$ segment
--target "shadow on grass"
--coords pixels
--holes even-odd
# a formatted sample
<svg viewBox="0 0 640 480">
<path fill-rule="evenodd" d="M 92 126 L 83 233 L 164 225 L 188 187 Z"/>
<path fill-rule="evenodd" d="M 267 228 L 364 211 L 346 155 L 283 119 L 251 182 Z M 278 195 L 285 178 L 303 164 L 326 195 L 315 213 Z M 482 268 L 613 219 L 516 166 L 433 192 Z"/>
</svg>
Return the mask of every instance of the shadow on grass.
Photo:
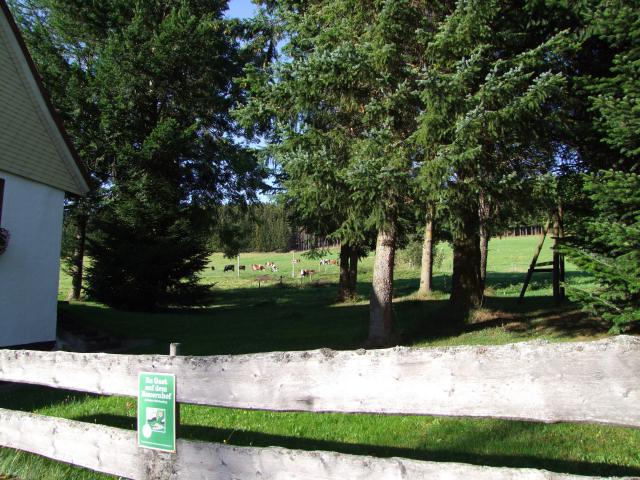
<svg viewBox="0 0 640 480">
<path fill-rule="evenodd" d="M 303 292 L 302 298 L 287 300 L 292 295 L 286 291 L 283 297 L 277 292 L 268 293 L 265 287 L 259 296 L 253 295 L 245 303 L 235 302 L 232 293 L 223 300 L 221 306 L 150 314 L 117 311 L 90 304 L 62 305 L 63 314 L 85 323 L 89 326 L 102 329 L 111 335 L 129 338 L 148 338 L 154 341 L 153 345 L 137 349 L 132 353 L 168 353 L 169 342 L 181 342 L 184 355 L 238 354 L 275 351 L 329 348 L 341 350 L 359 348 L 366 337 L 368 324 L 368 306 L 356 304 L 341 305 L 337 307 L 327 298 L 318 298 L 319 294 Z"/>
<path fill-rule="evenodd" d="M 5 384 L 5 386 L 12 386 L 10 390 L 0 391 L 0 408 L 29 412 L 53 406 L 58 406 L 74 402 L 80 402 L 89 398 L 94 398 L 98 395 L 39 386 L 19 384 Z"/>
<path fill-rule="evenodd" d="M 163 312 L 146 313 L 118 311 L 89 303 L 75 303 L 60 306 L 62 315 L 73 319 L 75 323 L 104 330 L 114 337 L 148 339 L 152 341 L 150 345 L 133 348 L 130 353 L 167 353 L 170 342 L 182 342 L 183 355 L 235 354 L 325 348 L 340 350 L 361 348 L 366 345 L 369 308 L 366 301 L 370 293 L 370 282 L 360 282 L 357 287 L 359 302 L 336 304 L 337 284 L 323 281 L 294 284 L 272 284 L 258 288 L 250 283 L 245 287 L 215 291 L 216 305 L 187 309 L 169 309 Z M 606 328 L 595 323 L 587 326 L 580 314 L 570 312 L 576 307 L 556 307 L 550 296 L 529 296 L 521 306 L 515 297 L 487 297 L 481 316 L 484 320 L 470 325 L 451 311 L 444 290 L 451 277 L 441 274 L 434 277 L 436 291 L 433 299 L 420 299 L 415 296 L 420 281 L 416 278 L 396 279 L 394 309 L 397 321 L 398 343 L 409 345 L 435 339 L 439 340 L 506 324 L 512 334 L 522 337 L 539 334 L 544 329 L 547 334 L 574 338 L 607 332 Z M 522 282 L 522 273 L 490 273 L 489 288 Z M 583 276 L 578 272 L 570 272 L 575 277 Z"/>
<path fill-rule="evenodd" d="M 496 450 L 506 450 L 514 446 L 509 444 L 513 438 L 528 434 L 533 435 L 547 426 L 530 422 L 505 422 L 501 425 L 487 428 L 472 428 L 467 435 L 456 435 L 450 448 L 440 448 L 426 444 L 423 449 L 402 448 L 367 444 L 349 443 L 264 433 L 252 431 L 184 424 L 180 426 L 179 438 L 210 442 L 225 443 L 238 446 L 266 447 L 273 446 L 293 449 L 330 451 L 355 455 L 368 455 L 376 457 L 400 457 L 409 459 L 442 462 L 453 462 L 500 467 L 545 469 L 557 472 L 581 475 L 627 476 L 640 475 L 640 468 L 605 463 L 547 458 L 543 456 L 508 454 L 489 454 L 476 452 L 478 446 L 487 443 L 494 445 Z M 107 414 L 76 417 L 75 420 L 90 423 L 96 423 L 131 430 L 135 429 L 135 420 L 130 417 Z M 460 422 L 473 422 L 473 420 L 454 419 Z"/>
<path fill-rule="evenodd" d="M 524 282 L 526 276 L 526 272 L 488 272 L 487 287 L 495 289 L 506 289 L 512 287 L 517 287 L 518 294 Z M 529 289 L 532 285 L 536 289 L 546 289 L 552 287 L 552 274 L 547 272 L 535 272 L 532 277 L 531 283 Z M 578 271 L 567 271 L 565 274 L 565 280 L 569 283 L 579 283 L 593 277 L 590 274 Z"/>
</svg>

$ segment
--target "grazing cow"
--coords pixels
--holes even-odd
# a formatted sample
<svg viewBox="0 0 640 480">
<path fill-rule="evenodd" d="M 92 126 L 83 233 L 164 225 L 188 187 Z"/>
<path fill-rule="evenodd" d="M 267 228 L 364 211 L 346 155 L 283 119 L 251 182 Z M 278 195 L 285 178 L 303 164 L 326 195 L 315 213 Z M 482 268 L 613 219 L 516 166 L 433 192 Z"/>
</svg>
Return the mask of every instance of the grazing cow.
<svg viewBox="0 0 640 480">
<path fill-rule="evenodd" d="M 302 269 L 300 272 L 300 277 L 310 277 L 317 272 L 314 270 L 306 269 Z"/>
<path fill-rule="evenodd" d="M 338 263 L 339 262 L 335 259 L 330 259 L 329 262 L 330 265 L 337 265 Z"/>
<path fill-rule="evenodd" d="M 246 270 L 246 266 L 245 265 L 241 265 L 237 268 L 239 268 L 239 270 Z"/>
<path fill-rule="evenodd" d="M 235 265 L 231 264 L 229 264 L 224 266 L 224 272 L 231 271 L 235 271 Z"/>
<path fill-rule="evenodd" d="M 300 261 L 299 259 L 295 259 L 291 261 L 293 262 L 292 263 L 296 264 L 301 262 Z"/>
<path fill-rule="evenodd" d="M 327 265 L 329 264 L 329 260 L 327 259 L 321 259 L 320 261 L 320 265 L 323 266 L 323 265 Z"/>
<path fill-rule="evenodd" d="M 252 264 L 252 270 L 255 271 L 261 271 L 265 269 L 266 268 L 262 265 L 258 264 Z"/>
<path fill-rule="evenodd" d="M 275 265 L 275 263 L 271 261 L 269 261 L 265 263 L 266 267 L 274 267 Z"/>
<path fill-rule="evenodd" d="M 215 266 L 211 266 L 211 270 L 214 271 L 215 271 Z"/>
<path fill-rule="evenodd" d="M 278 271 L 278 267 L 274 264 L 273 263 L 270 267 L 272 271 L 273 273 L 274 271 L 274 273 Z"/>
</svg>

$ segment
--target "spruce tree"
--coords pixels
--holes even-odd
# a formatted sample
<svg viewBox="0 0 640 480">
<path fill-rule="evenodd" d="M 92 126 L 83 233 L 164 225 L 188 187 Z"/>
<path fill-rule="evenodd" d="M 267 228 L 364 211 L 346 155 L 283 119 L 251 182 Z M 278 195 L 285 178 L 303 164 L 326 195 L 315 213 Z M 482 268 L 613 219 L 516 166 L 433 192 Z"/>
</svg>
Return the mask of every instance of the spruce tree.
<svg viewBox="0 0 640 480">
<path fill-rule="evenodd" d="M 76 300 L 80 299 L 83 282 L 85 241 L 87 229 L 91 230 L 91 221 L 101 198 L 100 185 L 107 177 L 108 166 L 101 155 L 100 138 L 98 134 L 99 120 L 91 89 L 93 70 L 94 50 L 74 36 L 72 31 L 63 27 L 51 9 L 51 2 L 37 1 L 9 0 L 9 4 L 46 90 L 70 137 L 91 179 L 91 189 L 85 197 L 68 196 L 65 205 L 63 249 L 62 253 L 63 267 L 72 278 L 72 288 L 67 298 Z"/>
<path fill-rule="evenodd" d="M 443 191 L 452 229 L 454 256 L 451 302 L 455 308 L 465 311 L 481 303 L 483 295 L 480 242 L 480 200 L 507 198 L 518 191 L 519 178 L 530 178 L 548 170 L 554 160 L 553 131 L 558 122 L 558 103 L 566 83 L 562 70 L 561 52 L 571 44 L 564 34 L 547 20 L 547 15 L 536 2 L 518 2 L 508 5 L 500 1 L 468 1 L 457 2 L 455 11 L 449 15 L 428 48 L 431 62 L 423 74 L 422 97 L 425 106 L 415 140 L 424 148 L 423 175 L 427 178 L 441 176 L 446 185 Z"/>
<path fill-rule="evenodd" d="M 594 63 L 592 55 L 584 56 L 578 82 L 584 94 L 581 98 L 592 115 L 590 127 L 596 140 L 590 143 L 601 149 L 604 144 L 609 150 L 599 156 L 585 155 L 587 166 L 597 171 L 583 178 L 583 191 L 591 202 L 592 210 L 573 215 L 568 226 L 571 234 L 563 250 L 572 262 L 595 277 L 597 286 L 593 292 L 567 284 L 569 297 L 579 302 L 589 311 L 611 322 L 613 332 L 624 331 L 640 321 L 640 190 L 640 179 L 637 172 L 640 149 L 637 132 L 640 127 L 640 87 L 638 80 L 640 73 L 640 13 L 635 2 L 624 0 L 595 2 L 589 9 L 576 7 L 584 23 L 585 44 L 593 47 L 588 53 L 599 52 Z M 614 170 L 597 170 L 603 165 Z"/>
<path fill-rule="evenodd" d="M 577 288 L 569 283 L 567 292 L 570 298 L 581 303 L 587 311 L 600 316 L 611 323 L 613 332 L 621 332 L 640 321 L 640 178 L 639 174 L 611 171 L 602 171 L 585 177 L 585 190 L 593 203 L 594 213 L 589 217 L 582 217 L 570 226 L 572 235 L 567 240 L 563 250 L 580 269 L 593 275 L 597 283 L 595 290 L 590 290 Z"/>
<path fill-rule="evenodd" d="M 413 202 L 415 170 L 415 151 L 411 139 L 420 105 L 416 87 L 417 73 L 423 63 L 423 44 L 416 33 L 435 30 L 435 22 L 447 2 L 386 1 L 373 3 L 348 0 L 319 0 L 310 2 L 267 2 L 276 24 L 282 26 L 288 44 L 284 51 L 286 58 L 268 71 L 249 72 L 248 79 L 261 78 L 260 86 L 252 89 L 253 112 L 271 114 L 274 137 L 287 158 L 283 163 L 289 181 L 300 180 L 299 174 L 309 175 L 309 168 L 319 174 L 324 167 L 340 186 L 337 190 L 318 188 L 309 189 L 323 201 L 337 201 L 344 216 L 336 233 L 342 239 L 362 238 L 372 228 L 377 236 L 370 310 L 369 340 L 371 344 L 387 344 L 393 341 L 394 323 L 392 306 L 394 258 L 401 220 L 407 216 Z M 331 152 L 329 157 L 310 152 L 319 147 Z M 295 169 L 291 159 L 297 156 Z"/>
<path fill-rule="evenodd" d="M 617 153 L 616 158 L 613 163 L 616 168 L 627 169 L 635 167 L 640 156 L 640 140 L 637 135 L 640 130 L 640 63 L 640 11 L 636 1 L 622 0 L 601 1 L 594 12 L 585 12 L 589 26 L 587 30 L 591 37 L 604 43 L 613 54 L 610 64 L 606 65 L 607 69 L 585 78 L 586 89 L 591 95 L 590 99 L 595 118 L 595 126 L 602 135 L 601 140 Z"/>
<path fill-rule="evenodd" d="M 253 52 L 243 49 L 239 40 L 245 26 L 223 18 L 227 1 L 184 0 L 155 2 L 115 0 L 88 3 L 76 0 L 43 0 L 35 3 L 37 14 L 46 17 L 51 36 L 60 38 L 65 46 L 78 46 L 84 54 L 76 64 L 85 74 L 83 98 L 90 104 L 87 110 L 97 127 L 91 132 L 79 131 L 80 140 L 94 145 L 95 155 L 105 167 L 106 176 L 101 179 L 102 193 L 88 241 L 88 253 L 93 258 L 88 273 L 88 293 L 95 299 L 116 307 L 147 310 L 169 305 L 202 302 L 206 287 L 199 285 L 197 275 L 204 265 L 208 252 L 213 208 L 224 200 L 235 201 L 253 197 L 262 184 L 262 175 L 254 155 L 232 141 L 236 126 L 230 115 L 231 106 L 242 99 L 242 92 L 232 80 L 241 73 L 245 61 L 260 61 Z"/>
</svg>

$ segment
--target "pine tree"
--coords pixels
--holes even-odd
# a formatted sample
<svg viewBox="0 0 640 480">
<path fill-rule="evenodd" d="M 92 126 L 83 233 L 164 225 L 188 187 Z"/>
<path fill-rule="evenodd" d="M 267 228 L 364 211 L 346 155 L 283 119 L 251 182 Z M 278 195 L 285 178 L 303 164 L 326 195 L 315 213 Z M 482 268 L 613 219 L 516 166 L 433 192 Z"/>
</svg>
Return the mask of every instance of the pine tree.
<svg viewBox="0 0 640 480">
<path fill-rule="evenodd" d="M 446 184 L 443 193 L 451 221 L 454 255 L 451 304 L 462 312 L 481 303 L 483 294 L 480 242 L 480 200 L 508 198 L 518 190 L 519 178 L 533 177 L 548 170 L 554 159 L 552 139 L 558 116 L 558 103 L 566 83 L 562 70 L 561 51 L 572 46 L 566 35 L 546 20 L 550 14 L 535 2 L 467 1 L 458 2 L 455 11 L 449 15 L 428 48 L 432 61 L 423 74 L 422 99 L 425 105 L 416 139 L 425 151 L 423 174 L 424 178 L 440 177 Z"/>
<path fill-rule="evenodd" d="M 582 217 L 571 226 L 572 234 L 566 241 L 566 246 L 562 249 L 580 269 L 594 276 L 597 283 L 596 290 L 590 291 L 568 285 L 568 294 L 570 298 L 581 303 L 591 313 L 599 315 L 612 324 L 612 331 L 621 332 L 640 321 L 640 178 L 639 174 L 611 171 L 602 171 L 585 177 L 585 190 L 593 202 L 594 214 L 590 217 Z"/>
<path fill-rule="evenodd" d="M 592 37 L 605 43 L 614 54 L 606 72 L 588 77 L 586 89 L 591 93 L 592 110 L 596 113 L 595 125 L 602 134 L 602 141 L 618 153 L 616 162 L 618 168 L 629 168 L 635 165 L 640 157 L 640 140 L 637 133 L 640 129 L 640 61 L 640 10 L 636 2 L 627 0 L 600 1 L 594 13 L 586 13 L 590 28 L 588 30 Z"/>
<path fill-rule="evenodd" d="M 76 0 L 43 0 L 34 4 L 36 13 L 47 21 L 45 32 L 61 41 L 62 46 L 78 49 L 78 60 L 71 61 L 83 74 L 81 98 L 88 102 L 87 112 L 96 127 L 90 131 L 77 130 L 80 144 L 91 144 L 106 173 L 99 191 L 102 195 L 88 240 L 88 251 L 93 260 L 88 272 L 88 293 L 97 300 L 120 308 L 152 309 L 168 305 L 194 302 L 204 294 L 204 287 L 198 285 L 197 274 L 203 267 L 208 253 L 211 216 L 208 212 L 223 200 L 236 201 L 253 196 L 262 185 L 262 173 L 253 154 L 232 141 L 236 126 L 230 115 L 231 106 L 242 99 L 242 92 L 232 80 L 241 73 L 245 60 L 258 60 L 250 51 L 242 50 L 239 39 L 244 27 L 223 18 L 227 1 L 182 0 L 157 2 L 114 0 L 88 3 Z"/>
<path fill-rule="evenodd" d="M 339 226 L 335 232 L 336 237 L 349 242 L 362 241 L 371 229 L 377 236 L 370 310 L 369 341 L 373 344 L 387 344 L 393 341 L 394 325 L 392 305 L 394 259 L 401 221 L 413 204 L 415 152 L 411 139 L 420 105 L 416 87 L 417 73 L 422 63 L 423 45 L 416 36 L 417 32 L 432 31 L 445 2 L 319 0 L 310 2 L 268 2 L 276 24 L 283 26 L 288 43 L 284 51 L 287 58 L 267 72 L 249 72 L 249 79 L 261 78 L 260 86 L 252 89 L 254 120 L 257 112 L 273 119 L 274 139 L 278 145 L 274 155 L 279 155 L 290 184 L 306 177 L 319 178 L 324 172 L 332 181 L 308 182 L 308 197 L 337 206 Z M 301 203 L 311 213 L 307 205 L 317 206 L 318 202 Z"/>
<path fill-rule="evenodd" d="M 583 178 L 583 190 L 591 202 L 593 210 L 572 217 L 568 225 L 572 233 L 563 250 L 577 266 L 595 276 L 597 286 L 594 291 L 583 290 L 567 284 L 569 297 L 579 302 L 589 311 L 611 322 L 613 331 L 618 332 L 628 329 L 640 320 L 640 178 L 637 173 L 640 148 L 637 132 L 640 127 L 640 86 L 637 79 L 640 75 L 640 13 L 635 2 L 623 0 L 597 2 L 593 8 L 578 10 L 585 25 L 586 45 L 597 45 L 597 52 L 605 52 L 598 57 L 597 68 L 593 67 L 592 55 L 584 59 L 579 84 L 588 96 L 589 111 L 594 115 L 590 125 L 597 141 L 611 149 L 588 164 L 594 170 L 603 165 L 616 170 L 601 170 Z"/>
<path fill-rule="evenodd" d="M 85 197 L 67 197 L 65 204 L 65 232 L 62 255 L 63 267 L 72 278 L 72 289 L 67 298 L 77 300 L 81 297 L 83 279 L 85 240 L 94 212 L 100 202 L 100 184 L 107 177 L 106 170 L 108 166 L 100 152 L 100 139 L 97 133 L 99 122 L 90 87 L 93 72 L 90 66 L 93 60 L 92 49 L 58 25 L 56 16 L 52 14 L 50 2 L 44 1 L 34 1 L 10 0 L 10 5 L 44 85 L 73 142 L 74 146 L 91 178 L 92 188 Z"/>
</svg>

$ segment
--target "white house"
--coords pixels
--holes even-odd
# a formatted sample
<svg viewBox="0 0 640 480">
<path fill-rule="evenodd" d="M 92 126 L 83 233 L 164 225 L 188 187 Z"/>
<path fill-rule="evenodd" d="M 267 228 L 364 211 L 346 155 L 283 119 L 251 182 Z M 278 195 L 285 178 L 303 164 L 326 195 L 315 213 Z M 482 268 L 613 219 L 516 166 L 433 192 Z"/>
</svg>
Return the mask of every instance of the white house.
<svg viewBox="0 0 640 480">
<path fill-rule="evenodd" d="M 83 196 L 89 189 L 86 175 L 43 88 L 32 60 L 16 25 L 4 0 L 0 1 L 0 226 L 11 234 L 6 251 L 0 255 L 0 347 L 43 345 L 56 340 L 56 317 L 63 208 L 65 192 Z"/>
</svg>

